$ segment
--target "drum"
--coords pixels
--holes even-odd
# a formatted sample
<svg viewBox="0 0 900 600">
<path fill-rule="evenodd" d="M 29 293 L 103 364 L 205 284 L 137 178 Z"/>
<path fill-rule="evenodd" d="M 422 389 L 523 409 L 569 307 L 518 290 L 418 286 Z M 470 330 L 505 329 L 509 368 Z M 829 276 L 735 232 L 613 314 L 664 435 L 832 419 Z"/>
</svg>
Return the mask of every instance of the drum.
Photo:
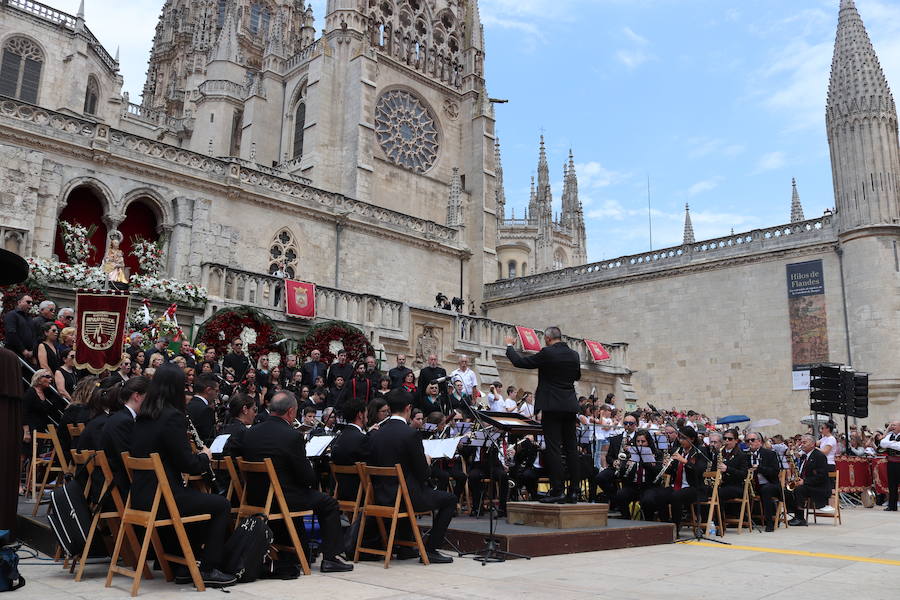
<svg viewBox="0 0 900 600">
<path fill-rule="evenodd" d="M 888 494 L 887 483 L 887 457 L 878 457 L 872 461 L 872 474 L 875 491 L 878 494 Z"/>
<path fill-rule="evenodd" d="M 860 492 L 872 485 L 872 481 L 870 459 L 863 457 L 852 457 L 840 456 L 835 459 L 835 463 L 839 474 L 841 491 L 856 492 Z"/>
</svg>

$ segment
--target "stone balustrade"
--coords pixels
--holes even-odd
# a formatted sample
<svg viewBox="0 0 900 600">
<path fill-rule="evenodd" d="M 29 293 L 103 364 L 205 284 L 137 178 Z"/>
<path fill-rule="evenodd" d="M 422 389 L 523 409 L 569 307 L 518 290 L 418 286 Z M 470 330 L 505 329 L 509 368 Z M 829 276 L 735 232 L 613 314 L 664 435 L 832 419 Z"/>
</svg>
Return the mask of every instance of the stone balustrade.
<svg viewBox="0 0 900 600">
<path fill-rule="evenodd" d="M 836 237 L 832 222 L 832 215 L 828 214 L 818 218 L 706 240 L 690 244 L 651 251 L 513 279 L 502 280 L 486 285 L 485 296 L 486 301 L 513 298 L 538 292 L 583 285 L 622 277 L 678 268 L 711 261 L 736 258 L 742 256 L 834 241 Z"/>
<path fill-rule="evenodd" d="M 35 16 L 55 24 L 67 27 L 71 29 L 75 29 L 77 23 L 75 17 L 46 5 L 32 0 L 4 0 L 4 4 Z"/>
<path fill-rule="evenodd" d="M 304 48 L 299 52 L 290 58 L 285 64 L 285 72 L 288 72 L 292 69 L 304 63 L 316 54 L 320 48 L 321 40 L 316 40 Z"/>
<path fill-rule="evenodd" d="M 247 96 L 247 89 L 243 85 L 227 80 L 207 80 L 198 85 L 198 90 L 202 96 L 224 96 L 239 101 L 243 101 Z"/>
</svg>

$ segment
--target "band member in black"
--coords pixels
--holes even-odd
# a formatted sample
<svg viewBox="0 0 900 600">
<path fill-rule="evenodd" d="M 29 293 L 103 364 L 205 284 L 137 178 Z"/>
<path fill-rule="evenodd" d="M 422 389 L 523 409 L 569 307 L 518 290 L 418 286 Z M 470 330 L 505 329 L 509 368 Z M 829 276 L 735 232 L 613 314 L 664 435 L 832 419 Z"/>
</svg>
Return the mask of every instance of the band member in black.
<svg viewBox="0 0 900 600">
<path fill-rule="evenodd" d="M 517 368 L 538 369 L 538 385 L 535 392 L 535 414 L 539 413 L 546 445 L 543 457 L 550 479 L 550 492 L 539 501 L 546 503 L 576 503 L 580 479 L 576 429 L 579 406 L 574 384 L 581 376 L 579 355 L 562 341 L 562 335 L 559 327 L 551 326 L 544 331 L 545 346 L 536 354 L 529 356 L 522 356 L 514 349 L 515 337 L 506 337 L 506 356 Z M 564 485 L 568 470 L 569 489 L 567 494 Z M 562 462 L 565 455 L 565 468 Z"/>
<path fill-rule="evenodd" d="M 331 456 L 333 464 L 343 466 L 350 466 L 360 462 L 368 462 L 371 454 L 370 441 L 364 430 L 366 419 L 366 406 L 362 400 L 352 399 L 346 402 L 343 409 L 343 417 L 346 424 L 331 446 Z M 337 474 L 339 500 L 356 500 L 359 484 L 359 477 Z"/>
<path fill-rule="evenodd" d="M 469 488 L 472 499 L 472 509 L 469 516 L 481 516 L 484 505 L 484 480 L 488 479 L 496 483 L 499 494 L 499 511 L 496 516 L 503 519 L 506 515 L 506 509 L 509 490 L 509 478 L 507 470 L 501 461 L 496 448 L 493 444 L 487 443 L 483 446 L 475 449 L 474 459 L 470 464 L 468 475 Z"/>
<path fill-rule="evenodd" d="M 719 501 L 724 501 L 736 498 L 741 498 L 743 494 L 743 489 L 749 466 L 748 458 L 738 445 L 738 434 L 736 429 L 729 429 L 723 433 L 723 446 L 720 451 L 722 456 L 721 464 L 718 468 L 722 474 L 719 489 Z"/>
<path fill-rule="evenodd" d="M 826 456 L 815 447 L 816 441 L 812 435 L 806 434 L 801 437 L 800 446 L 800 452 L 796 460 L 797 472 L 793 491 L 785 491 L 786 504 L 795 516 L 787 523 L 791 526 L 806 526 L 807 522 L 804 515 L 804 510 L 808 500 L 812 500 L 816 509 L 826 505 L 831 494 L 830 482 L 828 476 L 829 468 Z"/>
<path fill-rule="evenodd" d="M 754 489 L 761 499 L 765 528 L 766 532 L 773 532 L 775 528 L 774 518 L 777 502 L 781 497 L 782 491 L 779 477 L 781 469 L 779 459 L 776 452 L 763 446 L 763 436 L 758 432 L 750 432 L 745 439 L 750 448 L 749 455 L 750 465 L 754 470 L 752 482 Z"/>
<path fill-rule="evenodd" d="M 218 397 L 219 385 L 214 375 L 208 374 L 199 376 L 194 384 L 194 394 L 187 406 L 187 413 L 190 417 L 202 441 L 209 447 L 215 436 L 215 402 Z"/>
<path fill-rule="evenodd" d="M 533 500 L 537 498 L 537 494 L 539 478 L 543 475 L 543 469 L 536 466 L 540 449 L 534 440 L 532 435 L 527 435 L 514 444 L 514 452 L 513 463 L 509 468 L 509 478 L 516 484 L 514 490 L 519 491 L 522 487 L 528 492 L 529 498 Z"/>
<path fill-rule="evenodd" d="M 597 476 L 597 482 L 602 492 L 610 502 L 610 510 L 616 510 L 620 508 L 615 502 L 616 493 L 618 489 L 617 472 L 613 465 L 618 458 L 623 446 L 623 439 L 626 447 L 632 445 L 638 421 L 638 416 L 630 412 L 624 416 L 622 423 L 624 430 L 622 434 L 615 435 L 609 438 L 609 446 L 606 456 L 606 468 L 602 469 Z M 590 494 L 594 494 L 593 488 Z"/>
<path fill-rule="evenodd" d="M 297 415 L 297 403 L 293 393 L 286 391 L 279 391 L 274 394 L 269 406 L 270 416 L 267 420 L 252 427 L 245 433 L 240 450 L 245 459 L 255 461 L 271 458 L 290 510 L 313 510 L 319 522 L 322 540 L 321 548 L 323 557 L 320 567 L 321 572 L 336 572 L 351 571 L 354 566 L 343 562 L 337 557 L 343 550 L 341 526 L 337 500 L 315 489 L 318 478 L 306 455 L 304 436 L 292 427 Z M 252 486 L 249 480 L 246 484 L 252 495 L 266 494 L 267 486 Z M 259 502 L 264 501 L 264 497 L 250 500 Z"/>
<path fill-rule="evenodd" d="M 230 505 L 226 497 L 202 492 L 192 487 L 184 487 L 183 473 L 198 475 L 208 470 L 211 454 L 208 448 L 195 455 L 191 451 L 187 436 L 184 395 L 185 381 L 183 370 L 173 364 L 163 364 L 155 373 L 148 387 L 146 395 L 134 424 L 131 445 L 131 456 L 147 458 L 153 453 L 159 453 L 175 501 L 182 516 L 210 514 L 212 519 L 187 529 L 193 545 L 202 541 L 203 549 L 199 552 L 201 576 L 208 587 L 220 587 L 233 584 L 236 580 L 235 575 L 223 573 L 218 569 L 223 559 L 223 551 L 229 531 Z M 145 471 L 136 471 L 133 478 L 131 492 L 132 505 L 139 510 L 149 510 L 157 487 L 155 474 Z M 161 535 L 164 547 L 178 547 L 170 544 L 173 538 L 171 528 L 162 528 Z M 191 581 L 186 569 L 176 576 L 176 583 Z M 205 528 L 204 534 L 198 533 L 200 528 Z"/>
<path fill-rule="evenodd" d="M 123 408 L 111 415 L 100 435 L 100 446 L 104 451 L 113 474 L 115 483 L 123 497 L 126 498 L 131 486 L 130 480 L 122 462 L 121 452 L 131 451 L 132 438 L 135 420 L 145 397 L 150 381 L 147 377 L 138 376 L 132 378 L 120 385 L 115 386 L 119 401 L 124 404 Z"/>
<path fill-rule="evenodd" d="M 435 511 L 432 528 L 424 544 L 430 563 L 451 563 L 452 558 L 439 553 L 438 549 L 443 545 L 446 532 L 455 511 L 456 498 L 452 493 L 431 489 L 427 484 L 429 467 L 420 436 L 407 424 L 412 408 L 412 395 L 398 388 L 388 393 L 388 404 L 392 416 L 370 434 L 372 454 L 371 465 L 380 466 L 401 465 L 413 506 L 416 511 Z M 376 500 L 382 504 L 393 504 L 398 486 L 395 480 L 386 480 L 376 484 Z M 412 538 L 407 526 L 398 528 L 398 535 L 405 539 Z"/>
<path fill-rule="evenodd" d="M 661 467 L 660 461 L 661 457 L 649 432 L 645 430 L 637 430 L 633 436 L 631 446 L 635 447 L 640 453 L 642 448 L 649 448 L 654 457 L 648 460 L 644 458 L 643 454 L 638 454 L 639 461 L 631 461 L 630 451 L 626 450 L 629 455 L 628 459 L 620 460 L 620 467 L 617 474 L 617 478 L 621 483 L 621 487 L 615 497 L 615 504 L 621 512 L 621 518 L 630 519 L 632 515 L 631 504 L 639 500 L 644 492 L 652 487 Z"/>
<path fill-rule="evenodd" d="M 680 526 L 684 509 L 697 500 L 702 491 L 703 475 L 708 465 L 706 457 L 697 450 L 696 446 L 699 440 L 696 431 L 690 427 L 682 426 L 679 430 L 679 448 L 673 450 L 665 474 L 671 475 L 671 482 L 669 486 L 662 488 L 655 487 L 645 491 L 640 500 L 645 520 L 652 520 L 656 514 L 665 515 L 665 508 L 669 507 L 672 522 L 676 524 L 676 531 Z"/>
<path fill-rule="evenodd" d="M 887 457 L 887 466 L 888 506 L 884 509 L 887 511 L 897 511 L 898 507 L 898 486 L 900 486 L 900 420 L 895 420 L 890 423 L 888 431 L 879 443 L 880 450 L 885 452 Z"/>
</svg>

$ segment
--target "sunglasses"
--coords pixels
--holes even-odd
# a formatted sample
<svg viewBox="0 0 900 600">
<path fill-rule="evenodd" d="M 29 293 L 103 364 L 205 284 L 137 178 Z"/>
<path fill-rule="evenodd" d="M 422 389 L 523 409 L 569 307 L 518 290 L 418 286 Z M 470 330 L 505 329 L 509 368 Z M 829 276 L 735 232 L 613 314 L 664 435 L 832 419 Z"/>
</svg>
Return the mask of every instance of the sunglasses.
<svg viewBox="0 0 900 600">
<path fill-rule="evenodd" d="M 724 437 L 723 439 L 726 441 L 733 441 L 737 438 L 731 437 Z"/>
<path fill-rule="evenodd" d="M 634 421 L 624 421 L 623 424 L 626 425 L 635 425 L 638 424 Z"/>
</svg>

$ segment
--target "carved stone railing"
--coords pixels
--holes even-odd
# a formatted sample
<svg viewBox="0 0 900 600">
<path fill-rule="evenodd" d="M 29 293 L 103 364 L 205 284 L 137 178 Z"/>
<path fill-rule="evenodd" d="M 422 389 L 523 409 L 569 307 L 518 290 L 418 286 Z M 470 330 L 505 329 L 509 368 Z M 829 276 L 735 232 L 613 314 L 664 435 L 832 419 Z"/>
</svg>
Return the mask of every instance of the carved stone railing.
<svg viewBox="0 0 900 600">
<path fill-rule="evenodd" d="M 836 235 L 832 223 L 833 215 L 827 214 L 819 218 L 702 241 L 690 244 L 605 260 L 589 264 L 523 277 L 498 281 L 487 285 L 485 289 L 485 299 L 489 301 L 514 297 L 576 285 L 584 285 L 617 278 L 688 266 L 693 264 L 833 241 Z"/>
<path fill-rule="evenodd" d="M 203 263 L 201 273 L 201 278 L 209 294 L 209 305 L 221 303 L 250 306 L 279 314 L 284 314 L 284 286 L 283 279 L 270 275 L 235 269 L 217 263 Z M 407 316 L 403 303 L 385 299 L 375 295 L 360 294 L 316 285 L 316 298 L 317 318 L 324 320 L 339 320 L 363 327 L 373 327 L 383 332 L 396 334 L 408 331 Z"/>
<path fill-rule="evenodd" d="M 270 198 L 321 210 L 346 218 L 352 223 L 356 216 L 360 223 L 388 228 L 401 234 L 436 242 L 456 251 L 460 250 L 459 230 L 436 223 L 309 186 L 307 179 L 280 171 L 237 159 L 218 159 L 91 121 L 39 107 L 10 97 L 0 96 L 0 126 L 13 125 L 18 128 L 45 136 L 53 135 L 86 148 L 100 148 L 114 154 L 138 154 L 145 160 L 155 162 L 161 168 L 169 168 L 203 177 L 206 183 L 217 183 L 224 186 L 239 186 Z"/>
<path fill-rule="evenodd" d="M 307 178 L 286 172 L 278 166 L 274 167 L 270 167 L 237 157 L 219 157 L 219 160 L 239 164 L 244 167 L 258 171 L 276 177 L 283 177 L 304 185 L 311 185 L 312 181 Z"/>
<path fill-rule="evenodd" d="M 501 226 L 505 228 L 508 227 L 512 228 L 515 227 L 525 227 L 536 226 L 527 219 L 511 219 L 507 218 L 502 221 Z"/>
<path fill-rule="evenodd" d="M 494 321 L 486 317 L 470 316 L 450 311 L 419 306 L 411 306 L 401 301 L 386 299 L 380 296 L 316 286 L 317 321 L 341 320 L 363 328 L 377 330 L 379 336 L 411 341 L 410 309 L 423 313 L 433 313 L 436 321 L 451 319 L 453 351 L 483 356 L 486 351 L 495 357 L 505 354 L 505 338 L 517 336 L 515 325 Z M 230 268 L 224 265 L 210 262 L 202 264 L 201 283 L 208 291 L 207 318 L 215 308 L 231 306 L 250 306 L 264 311 L 274 319 L 284 321 L 284 280 L 275 276 Z M 602 343 L 611 358 L 598 365 L 604 372 L 627 374 L 627 343 Z M 587 344 L 582 338 L 567 337 L 563 338 L 579 355 L 583 364 L 592 364 Z"/>
<path fill-rule="evenodd" d="M 301 50 L 289 59 L 285 64 L 285 72 L 288 72 L 292 69 L 304 63 L 316 54 L 320 47 L 320 44 L 325 43 L 320 40 L 316 40 Z"/>
<path fill-rule="evenodd" d="M 234 99 L 238 101 L 243 101 L 247 95 L 247 90 L 243 85 L 227 80 L 206 80 L 198 86 L 198 90 L 202 96 L 222 96 Z"/>
<path fill-rule="evenodd" d="M 36 1 L 30 0 L 6 0 L 0 3 L 0 5 L 5 5 L 33 15 L 57 25 L 62 25 L 74 29 L 76 26 L 76 18 L 73 16 Z"/>
</svg>

